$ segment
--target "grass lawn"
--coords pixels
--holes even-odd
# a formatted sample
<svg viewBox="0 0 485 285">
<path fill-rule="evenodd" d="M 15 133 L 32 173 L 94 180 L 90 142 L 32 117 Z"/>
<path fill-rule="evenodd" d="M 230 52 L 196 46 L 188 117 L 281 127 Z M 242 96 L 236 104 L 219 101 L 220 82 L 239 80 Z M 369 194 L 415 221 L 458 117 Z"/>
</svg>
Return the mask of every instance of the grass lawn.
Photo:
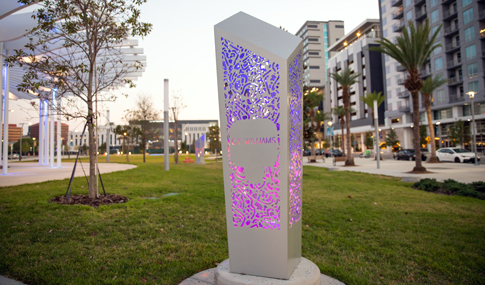
<svg viewBox="0 0 485 285">
<path fill-rule="evenodd" d="M 66 193 L 67 180 L 0 188 L 0 274 L 31 284 L 175 284 L 200 271 L 211 268 L 228 257 L 221 163 L 209 162 L 205 165 L 184 164 L 172 165 L 170 173 L 163 171 L 163 156 L 150 156 L 147 164 L 141 163 L 141 156 L 131 156 L 130 161 L 138 165 L 136 169 L 103 175 L 103 179 L 109 193 L 125 195 L 131 199 L 128 203 L 95 209 L 85 206 L 70 206 L 47 203 L 50 198 Z M 400 182 L 395 178 L 350 172 L 330 172 L 323 168 L 305 167 L 303 189 L 303 256 L 315 262 L 324 274 L 334 277 L 347 284 L 485 284 L 485 201 L 470 198 L 432 194 L 412 189 L 411 184 Z M 81 177 L 74 180 L 73 194 L 86 194 L 85 178 Z M 111 162 L 124 161 L 124 157 L 111 156 Z M 175 196 L 162 196 L 169 193 L 180 193 Z"/>
</svg>

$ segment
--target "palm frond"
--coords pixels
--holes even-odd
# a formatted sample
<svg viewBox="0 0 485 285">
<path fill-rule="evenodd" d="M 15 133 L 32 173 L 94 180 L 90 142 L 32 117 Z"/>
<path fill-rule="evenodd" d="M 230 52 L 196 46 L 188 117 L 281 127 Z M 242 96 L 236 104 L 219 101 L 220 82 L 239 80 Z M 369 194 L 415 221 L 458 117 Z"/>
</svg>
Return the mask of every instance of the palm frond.
<svg viewBox="0 0 485 285">
<path fill-rule="evenodd" d="M 441 75 L 437 75 L 439 76 L 431 76 L 427 78 L 427 79 L 423 81 L 423 86 L 421 89 L 421 93 L 425 96 L 429 96 L 438 88 L 443 85 L 447 83 L 448 81 L 447 79 L 443 79 Z"/>
</svg>

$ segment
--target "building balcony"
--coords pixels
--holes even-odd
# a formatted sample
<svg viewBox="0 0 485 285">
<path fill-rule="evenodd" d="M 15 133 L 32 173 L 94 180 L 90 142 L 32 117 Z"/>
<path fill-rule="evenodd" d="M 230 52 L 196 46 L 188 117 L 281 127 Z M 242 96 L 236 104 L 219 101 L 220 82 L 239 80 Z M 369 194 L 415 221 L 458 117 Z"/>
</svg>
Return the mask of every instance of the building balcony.
<svg viewBox="0 0 485 285">
<path fill-rule="evenodd" d="M 425 78 L 431 75 L 431 71 L 426 69 L 425 70 L 421 70 L 420 73 L 420 77 L 424 79 Z"/>
<path fill-rule="evenodd" d="M 446 45 L 446 52 L 452 52 L 460 48 L 460 43 L 458 42 L 454 42 L 451 44 Z"/>
<path fill-rule="evenodd" d="M 485 19 L 485 9 L 484 11 L 480 11 L 479 14 L 479 20 L 481 20 Z"/>
<path fill-rule="evenodd" d="M 450 77 L 448 80 L 448 85 L 450 86 L 459 84 L 463 82 L 462 76 L 456 76 L 454 77 Z"/>
<path fill-rule="evenodd" d="M 426 18 L 427 14 L 427 13 L 426 9 L 422 9 L 424 10 L 420 10 L 416 12 L 415 19 L 417 20 L 421 20 L 425 18 Z"/>
<path fill-rule="evenodd" d="M 443 20 L 447 20 L 449 19 L 457 16 L 457 10 L 456 10 L 452 8 L 448 9 L 450 10 L 443 11 Z"/>
<path fill-rule="evenodd" d="M 392 18 L 395 19 L 402 19 L 403 17 L 403 10 L 402 8 L 398 10 L 393 13 Z"/>
<path fill-rule="evenodd" d="M 393 26 L 393 32 L 398 33 L 398 32 L 402 32 L 402 30 L 404 26 L 404 22 L 402 19 L 399 23 Z"/>
<path fill-rule="evenodd" d="M 391 2 L 391 6 L 394 7 L 398 7 L 402 6 L 403 1 L 401 0 L 392 0 Z"/>
<path fill-rule="evenodd" d="M 465 101 L 465 97 L 463 96 L 466 94 L 458 94 L 454 93 L 456 94 L 450 94 L 449 97 L 449 103 L 452 103 Z"/>
<path fill-rule="evenodd" d="M 458 33 L 459 31 L 459 27 L 457 26 L 451 26 L 444 29 L 444 35 L 447 36 L 452 36 Z"/>
<path fill-rule="evenodd" d="M 426 1 L 424 0 L 415 0 L 414 3 L 415 6 L 419 6 L 426 3 Z"/>
<path fill-rule="evenodd" d="M 403 91 L 399 93 L 398 92 L 397 97 L 401 99 L 405 99 L 409 98 L 411 94 L 410 93 L 409 91 Z"/>
<path fill-rule="evenodd" d="M 404 66 L 400 65 L 399 64 L 396 68 L 396 69 L 398 72 L 402 72 L 406 70 Z"/>
<path fill-rule="evenodd" d="M 410 112 L 410 107 L 408 106 L 401 106 L 397 109 L 401 112 Z"/>
<path fill-rule="evenodd" d="M 461 66 L 461 58 L 458 58 L 447 62 L 447 69 L 450 69 L 455 68 Z"/>
<path fill-rule="evenodd" d="M 405 83 L 405 79 L 401 78 L 400 79 L 399 78 L 397 82 L 398 84 L 399 85 L 404 85 Z"/>
<path fill-rule="evenodd" d="M 441 0 L 441 4 L 443 5 L 451 3 L 456 0 Z"/>
</svg>

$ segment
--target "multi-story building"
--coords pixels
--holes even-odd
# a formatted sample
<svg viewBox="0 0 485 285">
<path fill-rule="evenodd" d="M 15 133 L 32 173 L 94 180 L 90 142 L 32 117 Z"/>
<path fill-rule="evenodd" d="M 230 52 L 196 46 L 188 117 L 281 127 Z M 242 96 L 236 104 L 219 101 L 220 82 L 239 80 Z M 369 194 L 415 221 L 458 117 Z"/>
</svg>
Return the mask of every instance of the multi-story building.
<svg viewBox="0 0 485 285">
<path fill-rule="evenodd" d="M 466 94 L 470 91 L 478 92 L 475 96 L 475 116 L 477 123 L 477 139 L 478 151 L 484 151 L 483 139 L 485 138 L 485 86 L 484 82 L 485 52 L 485 1 L 481 0 L 379 0 L 382 36 L 394 42 L 404 28 L 408 27 L 408 21 L 412 21 L 418 25 L 428 20 L 434 32 L 441 26 L 437 40 L 442 46 L 435 49 L 423 68 L 420 72 L 422 79 L 439 75 L 448 80 L 447 84 L 437 89 L 433 95 L 432 116 L 432 122 L 427 122 L 422 97 L 420 101 L 420 116 L 422 125 L 434 124 L 437 136 L 436 144 L 447 146 L 451 143 L 449 132 L 450 127 L 458 120 L 463 120 L 465 124 L 470 125 L 471 116 L 470 97 Z M 418 110 L 412 110 L 411 97 L 404 87 L 404 81 L 407 75 L 405 71 L 394 59 L 383 55 L 383 70 L 385 75 L 386 105 L 386 123 L 384 129 L 395 128 L 399 137 L 403 148 L 412 148 L 413 134 L 412 112 Z M 470 144 L 464 147 L 470 148 Z"/>
<path fill-rule="evenodd" d="M 344 36 L 344 21 L 332 20 L 330 21 L 306 21 L 296 34 L 303 39 L 303 61 L 307 68 L 304 70 L 304 80 L 303 84 L 310 89 L 315 88 L 322 90 L 324 89 L 326 81 L 326 73 L 328 60 L 332 55 L 328 50 L 328 48 Z"/>
<path fill-rule="evenodd" d="M 384 92 L 382 68 L 382 58 L 380 53 L 375 51 L 370 51 L 368 47 L 379 46 L 377 42 L 380 36 L 380 25 L 378 19 L 367 19 L 347 34 L 341 38 L 328 49 L 331 54 L 335 54 L 328 61 L 326 94 L 325 98 L 324 111 L 330 113 L 332 109 L 343 105 L 342 92 L 342 88 L 334 79 L 330 77 L 331 73 L 338 72 L 347 67 L 354 73 L 360 74 L 358 82 L 350 86 L 350 98 L 352 111 L 350 120 L 351 132 L 355 138 L 353 145 L 354 149 L 363 149 L 365 133 L 373 128 L 372 110 L 360 100 L 360 97 L 372 92 Z M 332 119 L 336 135 L 341 135 L 341 125 L 337 116 L 332 113 Z M 384 124 L 384 105 L 381 105 L 378 109 L 380 124 Z"/>
</svg>

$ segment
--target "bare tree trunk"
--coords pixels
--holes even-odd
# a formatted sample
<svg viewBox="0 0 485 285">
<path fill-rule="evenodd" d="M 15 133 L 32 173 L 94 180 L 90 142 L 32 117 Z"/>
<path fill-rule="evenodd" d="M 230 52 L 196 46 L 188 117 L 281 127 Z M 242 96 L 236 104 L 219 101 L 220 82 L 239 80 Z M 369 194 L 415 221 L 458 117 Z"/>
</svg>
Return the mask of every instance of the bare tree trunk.
<svg viewBox="0 0 485 285">
<path fill-rule="evenodd" d="M 421 147 L 420 143 L 419 124 L 419 91 L 412 91 L 411 94 L 412 94 L 413 114 L 413 126 L 414 124 L 413 131 L 414 137 L 415 161 L 415 166 L 413 170 L 413 171 L 422 172 L 427 170 L 422 166 Z"/>
<path fill-rule="evenodd" d="M 96 198 L 95 183 L 95 175 L 96 171 L 95 166 L 95 146 L 94 137 L 93 114 L 93 102 L 88 99 L 88 116 L 87 120 L 88 125 L 89 155 L 89 168 L 90 170 L 89 175 L 89 179 L 88 192 L 90 198 Z"/>
<path fill-rule="evenodd" d="M 424 95 L 424 102 L 427 115 L 429 131 L 430 135 L 431 153 L 430 159 L 427 163 L 439 163 L 439 161 L 436 156 L 436 146 L 434 129 L 433 127 L 431 113 L 431 94 L 427 94 L 429 95 Z"/>
<path fill-rule="evenodd" d="M 145 144 L 142 140 L 143 152 L 143 162 L 146 163 L 146 149 Z"/>
<path fill-rule="evenodd" d="M 126 138 L 124 138 L 125 150 L 127 162 L 129 162 L 129 153 L 128 144 L 126 142 Z"/>
<path fill-rule="evenodd" d="M 345 156 L 346 152 L 344 146 L 344 134 L 345 120 L 341 120 L 341 143 L 342 155 Z"/>
<path fill-rule="evenodd" d="M 174 125 L 175 123 L 174 130 L 174 160 L 175 164 L 178 164 L 178 134 L 177 125 L 178 121 L 174 113 Z"/>
</svg>

